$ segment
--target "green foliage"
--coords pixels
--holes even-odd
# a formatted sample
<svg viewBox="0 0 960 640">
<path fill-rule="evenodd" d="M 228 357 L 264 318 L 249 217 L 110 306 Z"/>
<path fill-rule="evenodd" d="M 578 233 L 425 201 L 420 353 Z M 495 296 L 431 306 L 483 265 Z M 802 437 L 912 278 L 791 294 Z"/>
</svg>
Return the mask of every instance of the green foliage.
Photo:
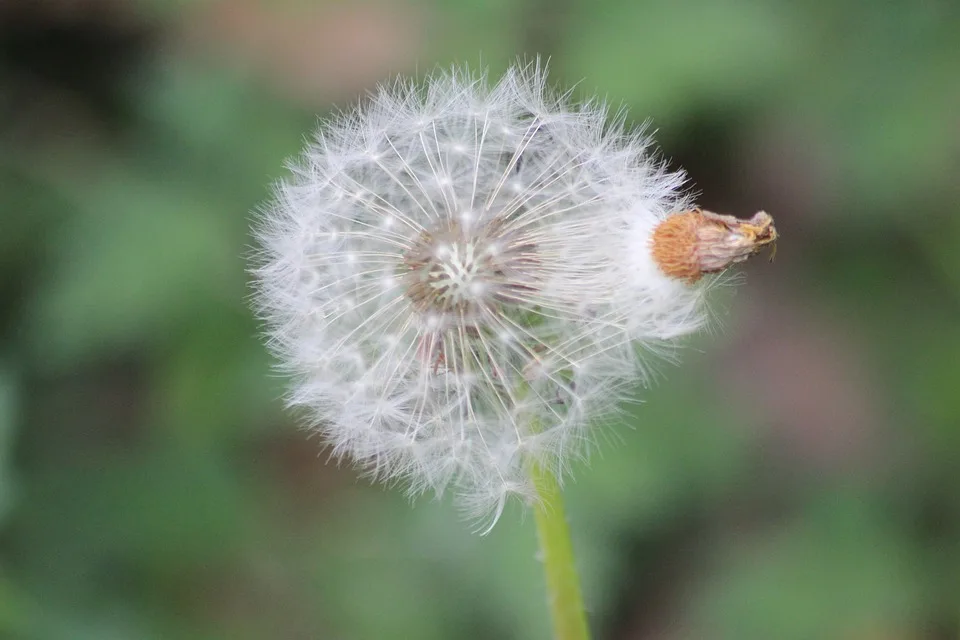
<svg viewBox="0 0 960 640">
<path fill-rule="evenodd" d="M 687 351 L 683 368 L 661 367 L 665 378 L 598 435 L 598 448 L 565 488 L 593 623 L 612 637 L 626 637 L 636 620 L 676 620 L 696 638 L 865 638 L 884 629 L 917 636 L 927 628 L 960 629 L 955 600 L 960 577 L 960 507 L 956 453 L 960 445 L 960 271 L 957 196 L 958 15 L 947 3 L 883 5 L 850 0 L 829 5 L 752 2 L 586 0 L 505 2 L 435 0 L 416 4 L 426 23 L 420 70 L 457 60 L 501 68 L 517 55 L 550 55 L 555 78 L 628 105 L 636 123 L 652 116 L 674 153 L 714 167 L 694 176 L 713 198 L 756 204 L 743 151 L 783 131 L 788 142 L 767 152 L 797 153 L 786 167 L 761 167 L 765 196 L 785 205 L 781 259 L 760 278 L 766 297 L 737 296 L 724 333 L 700 340 Z M 227 56 L 217 64 L 170 35 L 203 12 L 189 3 L 144 0 L 129 11 L 170 37 L 132 75 L 117 81 L 131 115 L 115 128 L 61 88 L 46 97 L 75 117 L 65 125 L 39 109 L 20 109 L 0 133 L 0 638 L 23 640 L 154 638 L 537 638 L 549 633 L 532 521 L 514 508 L 485 539 L 472 535 L 449 504 L 421 499 L 412 508 L 399 492 L 372 486 L 347 466 L 328 465 L 322 444 L 298 431 L 282 407 L 283 379 L 273 373 L 246 300 L 250 217 L 314 124 L 317 105 L 294 104 L 266 78 Z M 805 462 L 803 452 L 777 450 L 778 415 L 767 404 L 812 384 L 802 358 L 779 362 L 787 383 L 746 396 L 729 391 L 738 365 L 749 375 L 757 327 L 740 328 L 742 304 L 761 301 L 775 310 L 807 307 L 826 318 L 864 365 L 872 420 L 888 422 L 871 433 L 881 464 Z M 20 61 L 0 57 L 0 78 L 21 78 Z M 698 138 L 699 127 L 721 132 L 716 143 Z M 806 167 L 800 144 L 816 150 Z M 801 410 L 819 401 L 810 391 Z"/>
</svg>

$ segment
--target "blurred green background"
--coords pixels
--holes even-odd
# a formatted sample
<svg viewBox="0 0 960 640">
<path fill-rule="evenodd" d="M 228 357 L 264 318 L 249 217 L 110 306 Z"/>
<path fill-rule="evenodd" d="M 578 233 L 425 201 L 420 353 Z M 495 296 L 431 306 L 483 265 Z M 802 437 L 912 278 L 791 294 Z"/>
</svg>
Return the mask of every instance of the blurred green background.
<svg viewBox="0 0 960 640">
<path fill-rule="evenodd" d="M 219 639 L 546 638 L 549 628 L 531 518 L 514 508 L 486 538 L 475 536 L 450 505 L 421 500 L 411 507 L 399 491 L 373 486 L 350 468 L 329 464 L 322 443 L 301 431 L 279 402 L 284 382 L 273 375 L 246 301 L 249 216 L 323 114 L 354 101 L 379 80 L 457 62 L 488 65 L 496 75 L 518 56 L 549 55 L 553 80 L 628 106 L 634 123 L 652 119 L 665 155 L 689 170 L 707 208 L 743 216 L 766 208 L 783 234 L 775 263 L 749 263 L 745 285 L 717 300 L 721 329 L 691 342 L 680 367 L 662 366 L 660 379 L 568 487 L 568 506 L 597 639 L 887 640 L 960 637 L 960 8 L 955 1 L 459 0 L 349 2 L 114 0 L 6 0 L 0 3 L 0 637 L 21 640 Z"/>
</svg>

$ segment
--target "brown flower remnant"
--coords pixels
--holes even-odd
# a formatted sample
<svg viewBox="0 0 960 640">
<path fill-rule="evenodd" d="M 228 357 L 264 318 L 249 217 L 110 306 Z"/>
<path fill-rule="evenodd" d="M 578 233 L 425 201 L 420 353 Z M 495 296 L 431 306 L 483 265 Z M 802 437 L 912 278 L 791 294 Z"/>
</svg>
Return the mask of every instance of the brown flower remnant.
<svg viewBox="0 0 960 640">
<path fill-rule="evenodd" d="M 772 217 L 762 210 L 748 220 L 744 220 L 703 210 L 691 210 L 671 215 L 657 226 L 652 237 L 652 250 L 655 262 L 666 275 L 692 283 L 696 282 L 705 274 L 722 272 L 730 266 L 744 261 L 770 244 L 772 258 L 778 236 Z"/>
</svg>

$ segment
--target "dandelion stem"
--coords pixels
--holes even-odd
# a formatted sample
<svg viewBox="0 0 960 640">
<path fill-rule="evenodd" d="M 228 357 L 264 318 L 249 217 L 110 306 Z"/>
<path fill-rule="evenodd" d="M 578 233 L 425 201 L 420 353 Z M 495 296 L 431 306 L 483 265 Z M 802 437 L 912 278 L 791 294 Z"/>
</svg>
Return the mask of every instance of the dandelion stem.
<svg viewBox="0 0 960 640">
<path fill-rule="evenodd" d="M 589 631 L 580 588 L 579 577 L 576 569 L 569 529 L 566 519 L 560 486 L 553 472 L 539 464 L 534 464 L 531 472 L 539 497 L 534 509 L 541 559 L 544 565 L 547 589 L 555 640 L 589 640 Z"/>
</svg>

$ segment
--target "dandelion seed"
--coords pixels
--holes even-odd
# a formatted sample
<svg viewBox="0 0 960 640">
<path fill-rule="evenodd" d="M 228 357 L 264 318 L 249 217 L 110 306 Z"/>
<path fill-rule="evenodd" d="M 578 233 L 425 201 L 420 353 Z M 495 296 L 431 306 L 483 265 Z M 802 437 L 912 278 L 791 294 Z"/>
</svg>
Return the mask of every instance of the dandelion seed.
<svg viewBox="0 0 960 640">
<path fill-rule="evenodd" d="M 452 490 L 474 515 L 496 518 L 510 494 L 533 501 L 530 464 L 562 472 L 591 439 L 591 428 L 649 369 L 638 357 L 637 342 L 655 353 L 705 323 L 702 275 L 718 272 L 776 241 L 776 231 L 766 213 L 745 222 L 696 210 L 682 190 L 683 174 L 669 171 L 651 155 L 649 137 L 625 131 L 623 113 L 612 117 L 599 101 L 577 106 L 547 90 L 544 70 L 535 65 L 511 69 L 497 84 L 464 71 L 435 74 L 422 86 L 402 81 L 378 89 L 366 105 L 326 123 L 260 217 L 258 227 L 257 301 L 273 351 L 294 380 L 289 403 L 303 408 L 337 454 L 357 461 L 380 479 L 407 479 L 411 492 Z"/>
</svg>

